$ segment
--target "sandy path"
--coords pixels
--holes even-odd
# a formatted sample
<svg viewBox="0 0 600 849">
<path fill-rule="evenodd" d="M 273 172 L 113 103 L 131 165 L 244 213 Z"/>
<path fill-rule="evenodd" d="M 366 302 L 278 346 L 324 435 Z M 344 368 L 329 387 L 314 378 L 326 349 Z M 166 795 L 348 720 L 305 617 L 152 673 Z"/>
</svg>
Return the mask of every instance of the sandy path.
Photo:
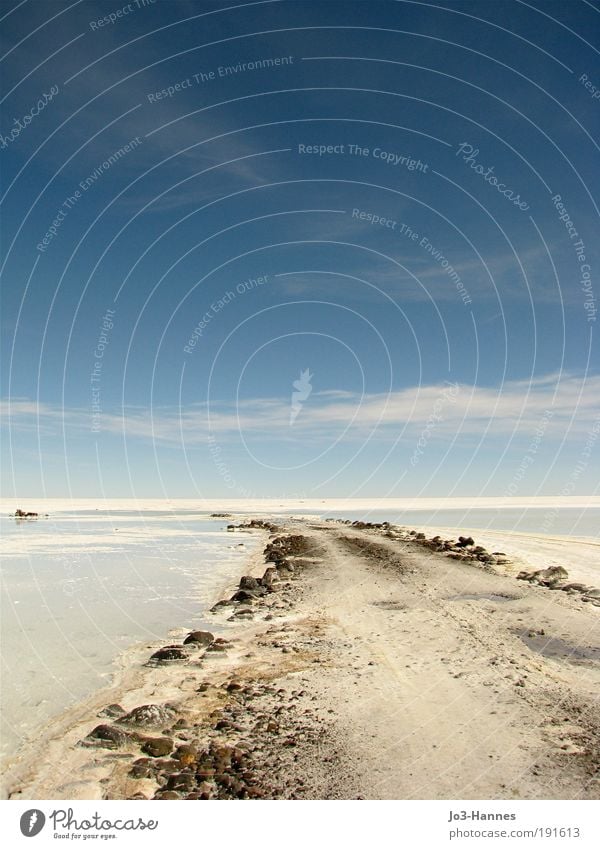
<svg viewBox="0 0 600 849">
<path fill-rule="evenodd" d="M 571 714 L 574 701 L 591 708 L 600 683 L 599 664 L 582 666 L 546 659 L 528 649 L 511 628 L 544 628 L 547 634 L 567 634 L 574 645 L 588 645 L 598 634 L 598 615 L 559 594 L 522 584 L 377 535 L 344 530 L 310 532 L 327 553 L 321 574 L 314 575 L 301 607 L 317 606 L 330 624 L 329 633 L 339 644 L 338 664 L 312 683 L 322 699 L 335 707 L 339 732 L 347 740 L 358 770 L 366 779 L 363 793 L 366 798 L 577 798 L 598 793 L 598 781 L 587 782 L 585 753 L 590 731 Z M 515 600 L 448 600 L 462 593 L 512 594 Z M 357 549 L 353 541 L 366 542 L 367 548 Z M 388 551 L 394 562 L 381 555 Z"/>
<path fill-rule="evenodd" d="M 276 584 L 276 591 L 250 604 L 252 620 L 229 622 L 233 607 L 221 609 L 214 620 L 234 643 L 225 657 L 199 657 L 186 665 L 147 670 L 139 662 L 132 672 L 135 688 L 104 694 L 104 705 L 117 697 L 127 710 L 145 702 L 178 702 L 184 727 L 164 730 L 178 742 L 242 746 L 251 753 L 244 773 L 261 798 L 480 799 L 587 799 L 600 797 L 600 648 L 600 610 L 577 597 L 533 586 L 373 530 L 357 530 L 339 523 L 296 520 L 280 526 L 279 534 L 303 534 L 309 550 L 296 559 L 296 571 Z M 140 756 L 139 746 L 118 752 L 84 749 L 75 745 L 97 724 L 102 695 L 78 709 L 75 724 L 44 741 L 43 756 L 20 765 L 18 785 L 12 784 L 12 798 L 128 798 L 139 793 L 150 799 L 161 788 L 160 781 L 132 777 L 131 766 Z M 543 631 L 532 642 L 560 649 L 559 657 L 547 657 L 529 648 L 519 635 Z M 261 554 L 252 559 L 252 574 L 260 576 L 266 567 Z M 182 780 L 196 782 L 193 769 L 182 771 Z M 239 798 L 220 788 L 218 798 Z"/>
</svg>

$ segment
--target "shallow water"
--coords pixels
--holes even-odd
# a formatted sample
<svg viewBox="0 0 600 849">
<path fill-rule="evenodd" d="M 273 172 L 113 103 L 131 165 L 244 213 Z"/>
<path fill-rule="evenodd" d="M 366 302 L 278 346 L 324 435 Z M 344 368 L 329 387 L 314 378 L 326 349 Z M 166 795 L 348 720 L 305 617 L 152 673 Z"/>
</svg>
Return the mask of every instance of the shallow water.
<svg viewBox="0 0 600 849">
<path fill-rule="evenodd" d="M 474 600 L 501 602 L 506 602 L 518 600 L 517 596 L 480 592 L 482 593 L 463 593 L 452 596 L 447 599 L 451 601 Z"/>
<path fill-rule="evenodd" d="M 3 543 L 1 617 L 2 669 L 1 754 L 12 753 L 22 740 L 61 711 L 110 681 L 116 658 L 131 645 L 165 639 L 171 629 L 201 627 L 206 610 L 221 586 L 238 578 L 244 561 L 257 544 L 256 536 L 226 533 L 227 519 L 211 520 L 192 514 L 101 513 L 97 511 L 28 521 L 0 520 Z"/>
<path fill-rule="evenodd" d="M 526 629 L 515 632 L 531 650 L 545 657 L 563 660 L 573 663 L 580 663 L 592 661 L 600 662 L 600 647 L 572 645 L 562 639 L 532 632 Z"/>
</svg>

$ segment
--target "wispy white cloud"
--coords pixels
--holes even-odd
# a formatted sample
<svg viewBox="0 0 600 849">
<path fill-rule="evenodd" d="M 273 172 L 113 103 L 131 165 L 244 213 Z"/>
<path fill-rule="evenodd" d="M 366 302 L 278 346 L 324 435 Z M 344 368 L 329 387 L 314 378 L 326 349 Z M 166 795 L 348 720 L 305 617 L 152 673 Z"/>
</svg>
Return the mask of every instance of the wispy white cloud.
<svg viewBox="0 0 600 849">
<path fill-rule="evenodd" d="M 194 404 L 181 409 L 136 407 L 101 414 L 100 423 L 102 432 L 122 435 L 129 439 L 150 440 L 160 444 L 193 446 L 205 444 L 212 434 L 222 440 L 238 439 L 240 434 L 252 440 L 332 439 L 344 434 L 344 440 L 364 439 L 369 433 L 382 440 L 419 434 L 432 414 L 438 415 L 433 436 L 437 439 L 472 438 L 486 431 L 493 435 L 530 438 L 546 416 L 545 438 L 580 438 L 598 418 L 597 399 L 600 395 L 600 376 L 583 377 L 563 373 L 506 382 L 500 387 L 457 385 L 453 390 L 445 383 L 409 387 L 387 393 L 360 394 L 331 389 L 313 393 L 296 421 L 293 434 L 289 430 L 289 398 L 268 397 Z M 43 433 L 90 432 L 91 412 L 80 408 L 63 408 L 26 399 L 0 402 L 1 420 L 16 432 L 40 429 Z"/>
</svg>

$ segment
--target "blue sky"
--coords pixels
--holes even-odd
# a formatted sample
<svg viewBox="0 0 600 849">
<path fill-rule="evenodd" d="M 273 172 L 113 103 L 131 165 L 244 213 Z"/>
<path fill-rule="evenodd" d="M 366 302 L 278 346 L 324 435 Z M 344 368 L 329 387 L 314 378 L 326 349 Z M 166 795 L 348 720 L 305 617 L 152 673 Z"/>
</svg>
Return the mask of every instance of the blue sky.
<svg viewBox="0 0 600 849">
<path fill-rule="evenodd" d="M 598 118 L 600 107 L 598 9 L 590 2 L 407 2 L 403 0 L 233 3 L 174 2 L 23 2 L 3 4 L 2 223 L 2 459 L 5 496 L 337 496 L 594 494 L 598 483 L 600 369 L 595 335 L 598 289 Z"/>
</svg>

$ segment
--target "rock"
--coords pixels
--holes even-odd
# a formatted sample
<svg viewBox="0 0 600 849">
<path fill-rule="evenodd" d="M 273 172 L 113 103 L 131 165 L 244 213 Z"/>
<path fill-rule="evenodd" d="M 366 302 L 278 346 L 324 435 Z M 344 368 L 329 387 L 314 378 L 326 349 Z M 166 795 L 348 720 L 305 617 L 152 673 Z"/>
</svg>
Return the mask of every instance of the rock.
<svg viewBox="0 0 600 849">
<path fill-rule="evenodd" d="M 265 570 L 265 574 L 262 576 L 261 581 L 262 585 L 268 589 L 273 586 L 274 582 L 279 580 L 279 576 L 277 574 L 277 570 L 273 566 L 269 566 L 269 568 Z"/>
<path fill-rule="evenodd" d="M 157 666 L 183 662 L 189 659 L 187 652 L 178 646 L 166 646 L 153 653 L 147 663 L 148 666 Z"/>
<path fill-rule="evenodd" d="M 261 583 L 255 578 L 251 576 L 244 576 L 240 579 L 239 586 L 240 590 L 244 590 L 255 591 L 261 589 Z"/>
<path fill-rule="evenodd" d="M 207 782 L 203 781 L 198 785 L 197 792 L 197 798 L 201 800 L 207 800 L 212 798 L 212 786 Z"/>
<path fill-rule="evenodd" d="M 155 778 L 156 774 L 157 764 L 149 758 L 140 758 L 133 763 L 129 772 L 129 775 L 134 778 L 141 779 L 147 779 Z"/>
<path fill-rule="evenodd" d="M 536 573 L 536 579 L 541 585 L 548 586 L 559 582 L 563 582 L 568 578 L 568 574 L 567 570 L 559 566 L 557 567 L 550 567 L 544 570 L 541 570 Z"/>
<path fill-rule="evenodd" d="M 587 598 L 598 599 L 600 599 L 600 589 L 592 588 L 586 590 L 585 594 Z"/>
<path fill-rule="evenodd" d="M 166 788 L 169 791 L 189 792 L 195 789 L 196 781 L 195 776 L 189 773 L 185 773 L 175 773 L 170 776 L 167 783 Z"/>
<path fill-rule="evenodd" d="M 173 753 L 172 757 L 176 759 L 184 766 L 190 766 L 196 762 L 198 754 L 197 746 L 191 745 L 182 745 L 177 747 L 176 751 Z"/>
<path fill-rule="evenodd" d="M 561 590 L 566 592 L 573 591 L 580 592 L 580 593 L 589 591 L 587 585 L 580 583 L 574 582 L 570 582 L 572 583 L 567 583 L 562 585 Z"/>
<path fill-rule="evenodd" d="M 146 704 L 135 708 L 129 713 L 118 720 L 119 724 L 134 725 L 142 727 L 155 727 L 162 726 L 173 718 L 174 712 L 171 708 L 164 706 L 153 704 Z"/>
<path fill-rule="evenodd" d="M 124 716 L 126 712 L 119 704 L 113 703 L 102 709 L 98 714 L 99 717 L 115 718 L 120 716 Z"/>
<path fill-rule="evenodd" d="M 213 634 L 207 631 L 199 630 L 201 631 L 193 631 L 187 635 L 184 641 L 183 645 L 194 644 L 198 644 L 202 646 L 207 646 L 214 642 L 215 638 Z"/>
<path fill-rule="evenodd" d="M 547 569 L 541 570 L 537 570 L 532 572 L 522 571 L 517 575 L 517 579 L 539 584 L 548 587 L 564 582 L 568 577 L 568 572 L 562 567 L 548 567 Z"/>
<path fill-rule="evenodd" d="M 474 545 L 474 538 L 470 537 L 459 536 L 457 545 L 461 547 L 465 547 L 467 546 Z"/>
<path fill-rule="evenodd" d="M 256 591 L 253 591 L 241 589 L 236 592 L 232 597 L 232 601 L 240 602 L 244 601 L 246 602 L 251 601 L 259 597 L 260 593 Z M 260 590 L 263 590 L 263 594 L 265 593 L 261 586 Z"/>
<path fill-rule="evenodd" d="M 215 641 L 214 643 L 207 647 L 206 652 L 209 653 L 223 653 L 227 651 L 227 645 Z"/>
<path fill-rule="evenodd" d="M 182 799 L 183 797 L 181 793 L 172 790 L 166 791 L 167 790 L 162 790 L 154 794 L 153 800 L 169 800 Z"/>
<path fill-rule="evenodd" d="M 103 724 L 95 727 L 81 743 L 81 745 L 88 746 L 95 746 L 113 749 L 126 747 L 131 741 L 131 735 L 121 729 L 115 727 L 110 725 Z"/>
<path fill-rule="evenodd" d="M 229 606 L 233 603 L 229 600 L 221 600 L 214 604 L 210 609 L 210 612 L 214 613 L 225 607 Z"/>
<path fill-rule="evenodd" d="M 154 758 L 164 757 L 171 753 L 173 748 L 173 740 L 166 737 L 160 737 L 156 738 L 147 738 L 141 747 L 143 752 Z"/>
<path fill-rule="evenodd" d="M 215 766 L 219 769 L 225 769 L 230 766 L 234 751 L 234 747 L 213 741 L 210 746 L 210 755 L 213 759 Z"/>
</svg>

